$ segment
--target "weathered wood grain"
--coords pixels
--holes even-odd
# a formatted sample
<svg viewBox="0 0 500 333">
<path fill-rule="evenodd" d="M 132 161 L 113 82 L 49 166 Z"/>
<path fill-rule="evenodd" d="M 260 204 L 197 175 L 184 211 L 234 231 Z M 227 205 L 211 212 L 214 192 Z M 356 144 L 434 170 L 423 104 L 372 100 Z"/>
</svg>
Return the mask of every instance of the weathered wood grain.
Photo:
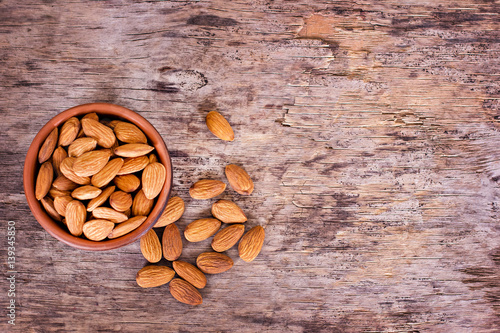
<svg viewBox="0 0 500 333">
<path fill-rule="evenodd" d="M 78 331 L 133 332 L 169 331 L 176 332 L 498 332 L 500 325 L 500 218 L 499 78 L 499 3 L 487 0 L 439 1 L 183 1 L 80 1 L 0 1 L 0 172 L 1 178 L 0 211 L 3 221 L 17 221 L 18 318 L 15 330 L 26 332 Z M 190 200 L 187 189 L 202 176 L 223 179 L 225 164 L 242 164 L 254 179 L 255 192 L 248 198 L 227 190 L 222 197 L 236 201 L 249 216 L 248 226 L 265 225 L 267 238 L 261 255 L 250 265 L 239 260 L 235 248 L 228 251 L 236 265 L 224 274 L 209 277 L 202 306 L 194 308 L 175 302 L 165 286 L 144 291 L 135 284 L 135 273 L 145 265 L 138 243 L 107 253 L 89 253 L 70 248 L 53 239 L 38 225 L 30 213 L 22 191 L 22 168 L 25 154 L 34 135 L 51 117 L 72 106 L 95 101 L 116 103 L 140 112 L 161 132 L 172 154 L 174 167 L 174 193 L 186 201 L 186 213 L 178 223 L 181 230 L 192 220 L 208 216 L 211 202 Z M 205 128 L 204 117 L 212 108 L 221 111 L 234 126 L 236 141 L 227 143 L 217 139 Z M 193 263 L 197 254 L 209 248 L 210 241 L 185 245 L 181 259 Z M 3 263 L 7 259 L 4 243 L 0 248 Z M 3 318 L 0 329 L 11 329 Z M 5 240 L 5 222 L 0 233 Z"/>
</svg>

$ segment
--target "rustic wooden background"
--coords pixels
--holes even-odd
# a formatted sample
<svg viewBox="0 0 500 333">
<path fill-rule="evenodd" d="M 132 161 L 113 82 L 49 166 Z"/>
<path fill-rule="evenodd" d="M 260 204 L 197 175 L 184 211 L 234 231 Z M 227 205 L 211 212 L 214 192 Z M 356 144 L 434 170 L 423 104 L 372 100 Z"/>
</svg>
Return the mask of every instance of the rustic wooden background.
<svg viewBox="0 0 500 333">
<path fill-rule="evenodd" d="M 24 332 L 168 332 L 498 332 L 500 328 L 500 109 L 500 47 L 499 2 L 493 0 L 227 1 L 110 1 L 0 0 L 0 170 L 1 261 L 6 269 L 6 220 L 17 223 L 17 326 L 8 327 L 6 315 L 0 316 L 0 329 Z M 51 117 L 72 106 L 95 101 L 116 103 L 137 111 L 157 128 L 169 146 L 175 168 L 173 194 L 186 199 L 187 211 L 178 224 L 182 230 L 191 220 L 209 215 L 210 202 L 190 200 L 187 189 L 195 181 L 206 176 L 225 180 L 223 169 L 227 163 L 242 164 L 254 178 L 255 192 L 248 198 L 227 190 L 223 197 L 236 200 L 251 217 L 247 225 L 266 225 L 267 238 L 261 255 L 251 264 L 240 261 L 234 248 L 229 253 L 236 265 L 227 273 L 209 277 L 202 306 L 192 307 L 175 302 L 165 286 L 144 291 L 135 284 L 135 274 L 145 263 L 137 243 L 106 253 L 79 252 L 55 240 L 40 227 L 28 209 L 22 188 L 22 170 L 25 154 L 34 135 Z M 235 127 L 236 140 L 228 144 L 217 139 L 205 128 L 204 115 L 212 108 L 221 111 Z M 209 241 L 186 245 L 182 258 L 192 263 L 196 255 L 209 247 Z M 2 277 L 0 297 L 3 310 L 7 304 L 7 283 Z"/>
</svg>

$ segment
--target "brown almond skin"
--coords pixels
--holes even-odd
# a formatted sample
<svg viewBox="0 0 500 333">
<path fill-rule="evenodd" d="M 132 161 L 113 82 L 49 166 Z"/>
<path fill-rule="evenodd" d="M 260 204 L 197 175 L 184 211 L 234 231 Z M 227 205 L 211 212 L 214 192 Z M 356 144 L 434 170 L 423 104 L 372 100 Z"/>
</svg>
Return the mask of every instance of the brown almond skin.
<svg viewBox="0 0 500 333">
<path fill-rule="evenodd" d="M 244 229 L 245 229 L 243 224 L 233 224 L 219 231 L 214 237 L 211 244 L 213 250 L 217 252 L 223 252 L 228 250 L 234 246 L 242 236 L 244 233 Z"/>
<path fill-rule="evenodd" d="M 145 135 L 138 127 L 133 124 L 126 122 L 118 122 L 114 128 L 115 135 L 120 141 L 131 144 L 132 143 L 140 143 L 147 144 L 147 139 Z"/>
<path fill-rule="evenodd" d="M 156 155 L 154 154 L 150 154 L 149 157 L 149 163 L 153 163 L 158 162 L 158 159 Z"/>
<path fill-rule="evenodd" d="M 233 265 L 233 260 L 229 257 L 221 253 L 213 252 L 205 252 L 200 254 L 197 258 L 196 263 L 199 269 L 203 272 L 207 274 L 218 274 L 226 271 L 230 269 Z"/>
<path fill-rule="evenodd" d="M 102 205 L 110 196 L 114 191 L 115 190 L 115 186 L 109 186 L 101 192 L 101 194 L 97 197 L 93 199 L 88 203 L 87 208 L 87 212 L 91 212 L 96 208 Z"/>
<path fill-rule="evenodd" d="M 56 197 L 65 196 L 70 196 L 71 192 L 70 191 L 66 191 L 57 189 L 56 188 L 52 186 L 48 194 L 51 198 L 55 199 Z"/>
<path fill-rule="evenodd" d="M 71 191 L 80 186 L 76 183 L 70 180 L 63 175 L 60 175 L 53 181 L 52 186 L 57 189 L 63 191 Z"/>
<path fill-rule="evenodd" d="M 216 136 L 221 139 L 225 141 L 234 141 L 234 131 L 229 123 L 218 111 L 212 111 L 207 114 L 206 119 L 206 124 L 209 130 Z"/>
<path fill-rule="evenodd" d="M 57 143 L 61 146 L 67 146 L 71 144 L 76 138 L 80 130 L 80 125 L 81 127 L 80 121 L 75 117 L 71 117 L 62 125 L 59 137 L 59 142 Z"/>
<path fill-rule="evenodd" d="M 188 282 L 178 278 L 171 280 L 169 285 L 169 289 L 171 294 L 174 298 L 180 302 L 191 305 L 198 305 L 202 304 L 202 297 L 198 290 L 194 287 Z"/>
<path fill-rule="evenodd" d="M 109 239 L 112 239 L 120 237 L 138 228 L 147 218 L 147 216 L 135 216 L 131 218 L 130 218 L 126 221 L 122 223 L 118 224 L 116 224 L 113 230 L 108 236 Z"/>
<path fill-rule="evenodd" d="M 73 157 L 78 157 L 82 155 L 82 154 L 93 150 L 96 148 L 97 142 L 94 138 L 86 137 L 82 137 L 75 140 L 69 145 L 68 150 L 68 156 Z"/>
<path fill-rule="evenodd" d="M 102 187 L 108 185 L 114 178 L 118 172 L 121 168 L 124 162 L 122 158 L 116 158 L 111 160 L 106 164 L 102 170 L 92 176 L 91 181 L 92 185 L 98 187 Z"/>
<path fill-rule="evenodd" d="M 126 158 L 122 166 L 117 174 L 118 175 L 124 175 L 133 173 L 138 172 L 142 170 L 149 164 L 149 160 L 147 156 L 140 156 L 138 157 Z"/>
<path fill-rule="evenodd" d="M 142 177 L 142 188 L 145 196 L 149 199 L 153 199 L 158 196 L 162 189 L 165 182 L 166 176 L 166 169 L 161 163 L 155 162 L 156 163 L 151 163 L 143 170 Z"/>
<path fill-rule="evenodd" d="M 132 196 L 128 193 L 121 191 L 116 191 L 110 196 L 109 201 L 112 208 L 120 212 L 123 212 L 129 209 L 132 205 L 133 201 Z"/>
<path fill-rule="evenodd" d="M 257 257 L 261 250 L 264 242 L 265 234 L 264 229 L 260 226 L 255 226 L 246 233 L 241 239 L 238 247 L 239 255 L 241 259 L 247 262 L 251 262 Z"/>
<path fill-rule="evenodd" d="M 93 112 L 85 114 L 82 118 L 82 120 L 85 119 L 92 119 L 96 121 L 99 121 L 99 117 L 96 112 Z"/>
<path fill-rule="evenodd" d="M 224 192 L 225 188 L 226 188 L 226 184 L 221 181 L 208 179 L 202 179 L 192 185 L 189 191 L 190 195 L 192 198 L 201 200 L 205 199 L 209 199 L 217 196 Z"/>
<path fill-rule="evenodd" d="M 128 220 L 128 216 L 121 212 L 119 212 L 111 208 L 105 207 L 96 207 L 92 212 L 93 216 L 99 219 L 106 219 L 111 221 L 115 223 L 120 223 L 125 221 Z"/>
<path fill-rule="evenodd" d="M 173 261 L 173 267 L 176 273 L 182 278 L 193 285 L 195 287 L 199 289 L 203 289 L 206 285 L 207 281 L 206 276 L 195 266 L 183 261 Z"/>
<path fill-rule="evenodd" d="M 67 204 L 66 209 L 66 214 L 65 218 L 66 220 L 67 226 L 71 234 L 75 236 L 80 236 L 83 231 L 83 226 L 86 219 L 86 213 L 85 206 L 81 202 L 77 200 L 73 200 Z"/>
<path fill-rule="evenodd" d="M 163 254 L 166 260 L 173 261 L 177 260 L 180 256 L 182 252 L 183 247 L 181 235 L 178 228 L 175 224 L 170 224 L 165 227 L 162 238 Z"/>
<path fill-rule="evenodd" d="M 243 223 L 247 221 L 247 218 L 242 209 L 235 203 L 231 201 L 227 200 L 219 200 L 213 204 L 211 209 L 212 215 L 221 221 L 225 223 Z"/>
<path fill-rule="evenodd" d="M 38 158 L 39 163 L 41 164 L 48 160 L 52 155 L 56 146 L 58 139 L 58 128 L 56 127 L 51 132 L 45 140 L 41 147 L 39 151 Z"/>
<path fill-rule="evenodd" d="M 207 239 L 213 235 L 220 229 L 221 223 L 219 220 L 212 218 L 206 218 L 202 219 L 199 219 L 192 222 L 185 228 L 184 235 L 187 240 L 191 242 L 198 242 Z"/>
<path fill-rule="evenodd" d="M 54 170 L 57 174 L 58 175 L 62 175 L 60 168 L 60 165 L 63 160 L 67 157 L 67 153 L 65 149 L 62 147 L 57 147 L 54 151 L 52 155 L 52 162 Z"/>
<path fill-rule="evenodd" d="M 242 168 L 233 164 L 231 164 L 226 166 L 225 170 L 226 176 L 232 188 L 238 193 L 244 195 L 250 195 L 254 189 L 254 185 L 252 180 L 246 171 Z"/>
<path fill-rule="evenodd" d="M 51 218 L 57 221 L 61 221 L 62 218 L 61 217 L 55 209 L 53 201 L 48 197 L 46 197 L 41 199 L 41 202 L 45 210 Z"/>
<path fill-rule="evenodd" d="M 86 119 L 82 119 L 82 125 L 84 132 L 86 136 L 91 137 L 97 140 L 98 145 L 105 148 L 112 148 L 116 141 L 115 135 L 112 129 L 108 127 L 93 119 Z"/>
<path fill-rule="evenodd" d="M 148 216 L 151 211 L 154 204 L 154 200 L 147 199 L 144 194 L 142 189 L 138 191 L 133 200 L 132 208 L 131 209 L 132 215 L 136 216 L 141 215 Z"/>
<path fill-rule="evenodd" d="M 141 184 L 141 183 L 140 179 L 136 176 L 132 174 L 126 174 L 128 175 L 116 176 L 113 180 L 116 186 L 121 190 L 125 192 L 133 192 L 138 189 Z"/>
<path fill-rule="evenodd" d="M 134 144 L 128 144 L 122 145 L 115 149 L 114 148 L 114 152 L 117 156 L 126 157 L 136 157 L 146 155 L 151 152 L 154 148 L 154 147 L 144 144 L 132 143 Z"/>
<path fill-rule="evenodd" d="M 83 233 L 89 240 L 98 241 L 105 239 L 109 235 L 113 229 L 114 223 L 110 221 L 102 219 L 95 219 L 87 222 L 83 225 Z"/>
<path fill-rule="evenodd" d="M 83 177 L 93 176 L 103 169 L 106 166 L 111 155 L 111 151 L 108 149 L 101 150 L 96 150 L 85 153 L 75 159 L 73 165 L 73 170 L 76 175 Z"/>
<path fill-rule="evenodd" d="M 155 266 L 151 265 L 143 267 L 137 274 L 136 277 L 136 281 L 139 286 L 143 288 L 148 288 L 157 287 L 165 284 L 171 281 L 175 274 L 173 270 L 168 267 L 162 266 Z"/>
<path fill-rule="evenodd" d="M 49 162 L 44 162 L 40 167 L 37 178 L 36 182 L 35 191 L 36 200 L 40 200 L 45 197 L 48 193 L 52 185 L 53 177 L 53 165 Z"/>
<path fill-rule="evenodd" d="M 79 200 L 90 200 L 95 198 L 99 196 L 102 192 L 102 190 L 96 187 L 89 185 L 84 185 L 86 186 L 79 187 L 74 190 L 71 194 L 72 197 Z"/>
<path fill-rule="evenodd" d="M 90 178 L 88 177 L 83 177 L 76 175 L 76 174 L 73 169 L 74 161 L 75 163 L 76 158 L 72 157 L 67 157 L 61 162 L 60 166 L 60 170 L 63 175 L 67 178 L 75 183 L 82 185 L 86 185 L 90 184 Z"/>
<path fill-rule="evenodd" d="M 54 207 L 58 214 L 62 216 L 65 216 L 66 214 L 66 205 L 74 199 L 70 196 L 62 196 L 54 198 Z"/>
<path fill-rule="evenodd" d="M 155 228 L 159 227 L 163 227 L 170 224 L 175 222 L 180 219 L 183 214 L 185 210 L 185 204 L 182 198 L 178 197 L 171 197 L 168 201 L 167 205 L 164 211 L 154 226 Z"/>
<path fill-rule="evenodd" d="M 162 248 L 158 237 L 152 228 L 145 235 L 141 237 L 140 242 L 140 248 L 142 253 L 146 260 L 152 263 L 155 263 L 161 260 L 162 254 Z"/>
</svg>

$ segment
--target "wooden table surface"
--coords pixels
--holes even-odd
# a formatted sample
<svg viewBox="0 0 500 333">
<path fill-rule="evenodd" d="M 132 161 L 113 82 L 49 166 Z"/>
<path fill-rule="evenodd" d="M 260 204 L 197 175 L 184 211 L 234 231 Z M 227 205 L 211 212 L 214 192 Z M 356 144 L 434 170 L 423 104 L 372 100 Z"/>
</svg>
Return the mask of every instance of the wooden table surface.
<svg viewBox="0 0 500 333">
<path fill-rule="evenodd" d="M 1 259 L 5 273 L 0 283 L 1 331 L 36 332 L 496 332 L 500 331 L 500 127 L 499 2 L 490 0 L 274 1 L 26 1 L 0 0 L 0 173 Z M 252 264 L 241 261 L 235 248 L 227 252 L 236 261 L 231 271 L 209 277 L 202 306 L 192 307 L 174 301 L 166 285 L 148 290 L 137 287 L 135 273 L 146 264 L 137 243 L 110 252 L 77 251 L 52 238 L 32 217 L 22 190 L 22 169 L 26 151 L 38 130 L 55 115 L 72 106 L 92 102 L 110 102 L 133 109 L 150 121 L 161 133 L 171 153 L 174 167 L 174 193 L 186 201 L 187 211 L 178 223 L 181 230 L 192 220 L 208 216 L 212 200 L 196 201 L 188 196 L 189 185 L 201 178 L 225 179 L 223 168 L 230 163 L 242 164 L 254 179 L 255 192 L 245 198 L 228 189 L 221 197 L 236 200 L 248 214 L 247 228 L 259 224 L 266 227 L 266 240 L 261 254 Z M 16 326 L 7 325 L 7 220 L 16 222 Z M 227 116 L 237 135 L 234 143 L 216 139 L 206 128 L 203 117 L 214 108 Z M 210 241 L 185 244 L 182 259 L 193 262 L 197 254 L 210 248 Z"/>
</svg>

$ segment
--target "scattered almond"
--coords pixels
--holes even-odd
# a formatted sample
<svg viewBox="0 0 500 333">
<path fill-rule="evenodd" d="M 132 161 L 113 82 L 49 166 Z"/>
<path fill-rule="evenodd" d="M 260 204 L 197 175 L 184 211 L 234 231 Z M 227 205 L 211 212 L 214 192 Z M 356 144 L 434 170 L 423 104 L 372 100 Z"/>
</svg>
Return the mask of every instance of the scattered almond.
<svg viewBox="0 0 500 333">
<path fill-rule="evenodd" d="M 155 263 L 161 260 L 162 254 L 162 248 L 159 240 L 156 234 L 153 229 L 150 229 L 145 235 L 141 237 L 140 242 L 140 248 L 142 253 L 146 260 L 152 263 Z"/>
<path fill-rule="evenodd" d="M 171 280 L 169 285 L 169 289 L 171 294 L 174 298 L 180 302 L 191 305 L 198 305 L 202 304 L 202 297 L 198 290 L 189 283 L 188 282 L 178 278 Z"/>
<path fill-rule="evenodd" d="M 146 144 L 141 144 L 135 143 L 133 144 L 128 144 L 122 145 L 118 147 L 114 150 L 114 152 L 117 156 L 128 157 L 136 157 L 145 155 L 154 150 L 154 147 L 150 146 Z"/>
<path fill-rule="evenodd" d="M 202 241 L 210 237 L 216 233 L 219 229 L 222 223 L 218 220 L 213 218 L 202 218 L 204 219 L 199 219 L 192 222 L 185 228 L 184 235 L 187 240 L 191 242 L 197 242 Z"/>
<path fill-rule="evenodd" d="M 71 117 L 62 125 L 59 137 L 59 145 L 62 146 L 67 146 L 71 144 L 76 138 L 79 132 L 80 128 L 80 121 L 75 117 Z"/>
<path fill-rule="evenodd" d="M 48 193 L 52 185 L 53 177 L 53 165 L 49 162 L 44 162 L 40 167 L 37 178 L 36 182 L 35 195 L 37 200 L 40 200 L 45 197 Z"/>
<path fill-rule="evenodd" d="M 116 191 L 110 196 L 109 201 L 112 208 L 120 212 L 123 212 L 129 209 L 132 205 L 133 201 L 132 196 L 128 193 L 121 191 Z"/>
<path fill-rule="evenodd" d="M 231 165 L 226 166 L 225 170 L 226 176 L 232 188 L 238 193 L 244 195 L 249 195 L 253 192 L 254 188 L 253 182 L 247 172 L 242 168 L 233 164 L 229 164 Z"/>
<path fill-rule="evenodd" d="M 211 244 L 213 250 L 217 252 L 223 252 L 228 250 L 234 246 L 242 236 L 244 233 L 244 229 L 245 229 L 243 224 L 233 224 L 219 231 L 214 237 Z"/>
<path fill-rule="evenodd" d="M 206 285 L 207 281 L 206 276 L 195 266 L 183 261 L 173 261 L 173 267 L 176 273 L 182 278 L 193 285 L 195 287 L 199 289 L 203 289 Z"/>
<path fill-rule="evenodd" d="M 197 258 L 196 263 L 199 269 L 203 272 L 207 274 L 216 274 L 224 272 L 230 269 L 233 265 L 233 260 L 229 257 L 221 253 L 213 252 L 205 252 L 200 254 Z"/>
<path fill-rule="evenodd" d="M 99 196 L 102 192 L 102 190 L 96 187 L 90 185 L 87 185 L 76 188 L 71 194 L 71 196 L 76 199 L 81 200 L 88 200 L 93 199 Z"/>
<path fill-rule="evenodd" d="M 183 214 L 185 209 L 185 205 L 183 199 L 179 197 L 171 197 L 168 201 L 167 205 L 165 209 L 160 217 L 154 226 L 155 228 L 159 227 L 163 227 L 170 224 L 175 222 L 180 219 Z"/>
<path fill-rule="evenodd" d="M 146 288 L 157 287 L 165 284 L 171 281 L 174 276 L 175 276 L 175 272 L 171 269 L 167 267 L 163 266 L 155 266 L 152 265 L 143 267 L 137 274 L 136 279 L 137 284 L 141 287 Z"/>
<path fill-rule="evenodd" d="M 114 131 L 116 136 L 120 141 L 131 144 L 136 143 L 140 143 L 147 144 L 147 139 L 145 135 L 138 127 L 133 124 L 126 122 L 119 122 L 114 126 Z"/>
<path fill-rule="evenodd" d="M 38 154 L 38 160 L 40 164 L 45 162 L 46 161 L 51 157 L 54 150 L 56 146 L 58 139 L 58 129 L 56 126 L 47 137 L 41 147 Z"/>
<path fill-rule="evenodd" d="M 172 261 L 177 260 L 180 256 L 182 252 L 183 246 L 181 236 L 179 230 L 175 224 L 170 224 L 165 227 L 163 234 L 162 241 L 163 251 L 163 255 L 167 260 Z"/>
<path fill-rule="evenodd" d="M 150 164 L 143 170 L 142 177 L 142 184 L 144 195 L 149 199 L 153 199 L 158 196 L 162 189 L 165 182 L 166 176 L 166 168 L 160 163 L 156 162 Z"/>
<path fill-rule="evenodd" d="M 212 215 L 221 221 L 227 223 L 242 223 L 247 221 L 247 218 L 242 209 L 235 203 L 231 201 L 227 200 L 219 200 L 213 204 L 211 209 Z"/>
<path fill-rule="evenodd" d="M 135 216 L 131 218 L 130 218 L 126 221 L 122 223 L 118 224 L 116 224 L 113 230 L 108 236 L 109 239 L 112 239 L 120 237 L 136 229 L 146 221 L 147 217 L 148 216 Z"/>
<path fill-rule="evenodd" d="M 89 240 L 98 241 L 105 239 L 109 235 L 113 229 L 114 223 L 110 221 L 102 219 L 94 219 L 84 223 L 83 228 L 83 233 Z"/>
<path fill-rule="evenodd" d="M 226 184 L 221 181 L 208 179 L 202 179 L 192 185 L 189 191 L 191 197 L 195 199 L 209 199 L 217 196 L 224 192 L 225 188 L 226 188 Z"/>
<path fill-rule="evenodd" d="M 136 176 L 132 174 L 126 174 L 128 175 L 117 176 L 114 178 L 114 182 L 117 187 L 121 190 L 125 192 L 133 192 L 138 189 L 141 183 L 139 178 Z"/>
<path fill-rule="evenodd" d="M 264 229 L 260 226 L 255 226 L 246 233 L 241 239 L 238 247 L 239 255 L 241 259 L 247 262 L 251 262 L 257 257 L 261 250 L 264 242 L 265 234 Z"/>
<path fill-rule="evenodd" d="M 228 141 L 234 141 L 234 132 L 229 123 L 218 111 L 212 111 L 207 114 L 206 119 L 206 124 L 208 128 L 214 135 L 223 140 Z"/>
<path fill-rule="evenodd" d="M 77 200 L 73 200 L 67 204 L 66 209 L 66 213 L 65 217 L 67 226 L 71 234 L 75 236 L 80 236 L 83 231 L 83 226 L 85 222 L 86 218 L 86 213 L 85 206 L 81 202 Z"/>
</svg>

